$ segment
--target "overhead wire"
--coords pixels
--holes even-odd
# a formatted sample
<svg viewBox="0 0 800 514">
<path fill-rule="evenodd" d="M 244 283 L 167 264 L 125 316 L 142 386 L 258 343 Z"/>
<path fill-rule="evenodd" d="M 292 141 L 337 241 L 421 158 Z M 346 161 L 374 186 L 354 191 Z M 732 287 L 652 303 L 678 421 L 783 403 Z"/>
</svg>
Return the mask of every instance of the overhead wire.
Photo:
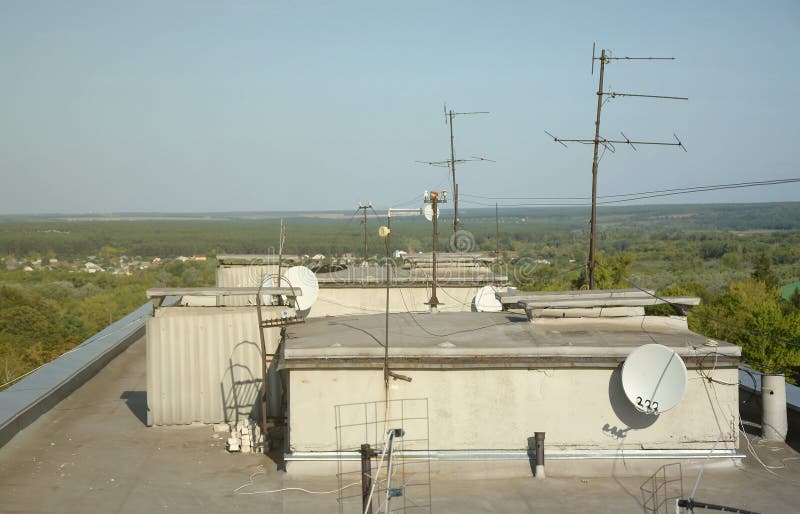
<svg viewBox="0 0 800 514">
<path fill-rule="evenodd" d="M 414 323 L 425 333 L 434 337 L 447 337 L 458 334 L 474 332 L 498 326 L 510 324 L 515 322 L 510 320 L 506 322 L 491 324 L 474 328 L 454 331 L 447 333 L 436 333 L 429 330 L 420 323 L 408 305 L 402 292 L 402 288 L 398 288 L 399 293 L 406 312 Z M 421 314 L 418 311 L 417 314 Z"/>
<path fill-rule="evenodd" d="M 701 317 L 708 319 L 731 328 L 736 331 L 743 332 L 773 340 L 790 346 L 800 347 L 800 342 L 791 340 L 754 330 L 723 320 L 714 317 L 703 313 L 692 311 L 692 314 Z M 635 288 L 675 308 L 679 308 L 680 306 L 671 302 L 664 298 L 637 285 L 632 283 L 631 285 Z"/>
<path fill-rule="evenodd" d="M 420 198 L 420 194 L 418 193 L 413 196 L 413 197 L 406 201 L 400 203 L 396 202 L 390 203 L 390 207 L 403 207 L 415 203 L 419 204 Z M 449 168 L 445 173 L 444 178 L 431 188 L 434 190 L 439 189 L 442 184 L 446 182 L 449 183 L 450 179 Z"/>
<path fill-rule="evenodd" d="M 729 189 L 735 189 L 787 184 L 800 182 L 800 177 L 796 178 L 776 179 L 760 181 L 733 183 L 655 190 L 630 193 L 597 196 L 596 199 L 611 199 L 597 202 L 598 205 L 620 203 L 644 199 Z M 591 197 L 582 196 L 578 197 L 564 196 L 540 197 L 475 195 L 463 193 L 459 196 L 487 200 L 533 200 L 556 201 L 561 203 L 537 203 L 499 204 L 506 207 L 543 206 L 585 206 L 590 204 L 582 203 L 563 203 L 569 200 L 591 200 Z M 495 205 L 463 199 L 462 202 L 490 207 Z"/>
</svg>

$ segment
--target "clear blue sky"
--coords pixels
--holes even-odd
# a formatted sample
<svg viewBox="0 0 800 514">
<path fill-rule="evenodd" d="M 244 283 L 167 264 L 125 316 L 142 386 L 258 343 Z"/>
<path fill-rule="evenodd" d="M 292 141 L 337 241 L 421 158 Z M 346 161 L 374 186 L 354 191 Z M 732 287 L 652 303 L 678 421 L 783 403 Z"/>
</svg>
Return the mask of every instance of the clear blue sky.
<svg viewBox="0 0 800 514">
<path fill-rule="evenodd" d="M 491 115 L 458 118 L 455 125 L 457 157 L 485 156 L 498 162 L 465 164 L 458 169 L 461 194 L 544 196 L 591 194 L 591 146 L 574 145 L 567 150 L 546 138 L 543 129 L 564 137 L 592 137 L 598 75 L 589 74 L 592 41 L 618 55 L 672 55 L 676 62 L 611 63 L 605 81 L 613 90 L 689 96 L 689 103 L 616 98 L 605 105 L 601 134 L 612 139 L 622 130 L 631 138 L 669 139 L 675 131 L 688 147 L 688 154 L 673 148 L 619 148 L 600 162 L 600 194 L 800 176 L 796 147 L 800 146 L 800 2 L 790 1 L 648 2 L 283 2 L 3 1 L 0 7 L 0 213 L 159 211 L 163 212 L 340 209 L 354 209 L 357 202 L 370 200 L 379 208 L 406 203 L 426 189 L 443 188 L 447 170 L 414 163 L 449 158 L 448 133 L 442 117 L 442 103 L 460 111 L 487 110 Z M 800 201 L 800 184 L 672 197 L 669 202 Z"/>
</svg>

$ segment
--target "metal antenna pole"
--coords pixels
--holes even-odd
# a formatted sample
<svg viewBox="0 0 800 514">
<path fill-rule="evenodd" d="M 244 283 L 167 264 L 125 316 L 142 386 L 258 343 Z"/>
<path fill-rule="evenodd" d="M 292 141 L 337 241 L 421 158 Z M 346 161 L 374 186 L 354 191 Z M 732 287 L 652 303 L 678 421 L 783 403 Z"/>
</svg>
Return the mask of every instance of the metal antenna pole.
<svg viewBox="0 0 800 514">
<path fill-rule="evenodd" d="M 405 376 L 398 373 L 392 372 L 389 366 L 389 324 L 390 302 L 391 267 L 393 263 L 391 259 L 391 219 L 392 211 L 399 212 L 414 212 L 419 213 L 422 209 L 395 209 L 389 208 L 387 214 L 387 226 L 383 227 L 379 230 L 379 235 L 386 238 L 386 299 L 385 322 L 384 362 L 385 399 L 388 412 L 389 392 L 389 378 L 397 379 L 411 382 L 411 377 Z M 387 231 L 383 231 L 384 227 Z"/>
<path fill-rule="evenodd" d="M 596 230 L 596 208 L 597 186 L 598 164 L 598 153 L 600 134 L 600 130 L 601 112 L 603 100 L 603 84 L 605 60 L 605 49 L 601 50 L 600 63 L 599 82 L 597 96 L 597 106 L 595 128 L 594 148 L 592 170 L 592 200 L 590 224 L 590 238 L 589 257 L 587 265 L 588 283 L 589 290 L 594 289 Z"/>
<path fill-rule="evenodd" d="M 371 202 L 365 205 L 360 203 L 359 202 L 358 209 L 363 211 L 363 223 L 364 227 L 363 231 L 364 235 L 364 262 L 368 262 L 368 254 L 367 231 L 367 210 L 372 208 Z"/>
<path fill-rule="evenodd" d="M 455 161 L 454 148 L 453 119 L 455 113 L 451 110 L 446 114 L 449 118 L 450 140 L 451 159 L 450 160 L 451 173 L 454 195 L 454 211 L 453 230 L 455 233 L 458 229 L 459 222 L 458 211 L 458 193 L 456 183 Z"/>
<path fill-rule="evenodd" d="M 285 236 L 285 228 L 284 221 L 285 220 L 281 219 L 279 237 L 279 251 L 278 268 L 276 284 L 279 288 L 280 287 L 282 271 L 282 259 L 283 251 Z"/>
<path fill-rule="evenodd" d="M 612 61 L 633 61 L 648 60 L 652 61 L 669 60 L 674 60 L 674 57 L 613 57 L 606 49 L 602 49 L 599 57 L 595 57 L 595 48 L 593 44 L 592 74 L 594 70 L 594 61 L 600 61 L 600 69 L 597 96 L 597 104 L 595 126 L 595 134 L 593 139 L 568 139 L 556 137 L 546 131 L 544 132 L 555 141 L 566 147 L 568 142 L 573 142 L 593 145 L 592 184 L 592 199 L 591 208 L 589 254 L 587 265 L 587 280 L 589 289 L 594 289 L 595 285 L 597 222 L 597 197 L 598 167 L 599 161 L 602 156 L 598 156 L 600 144 L 605 149 L 615 153 L 614 144 L 626 144 L 636 151 L 636 145 L 648 145 L 677 146 L 687 151 L 677 136 L 673 135 L 676 142 L 650 141 L 640 141 L 632 140 L 621 132 L 623 139 L 619 140 L 612 140 L 601 137 L 600 132 L 601 113 L 605 95 L 610 98 L 623 97 L 632 97 L 679 100 L 689 100 L 685 97 L 613 92 L 603 92 L 604 66 Z"/>
<path fill-rule="evenodd" d="M 496 205 L 496 248 L 495 253 L 496 259 L 499 259 L 499 210 L 497 202 Z"/>
<path fill-rule="evenodd" d="M 436 193 L 432 193 L 433 217 L 433 231 L 432 254 L 432 294 L 429 303 L 431 310 L 435 312 L 439 304 L 439 302 L 436 294 L 437 276 L 437 263 L 438 241 L 438 199 Z"/>
<path fill-rule="evenodd" d="M 440 199 L 439 192 L 432 191 L 426 194 L 424 202 L 432 204 L 433 239 L 432 246 L 432 291 L 430 299 L 427 303 L 430 307 L 432 313 L 437 312 L 437 308 L 440 303 L 437 297 L 436 291 L 437 283 L 437 265 L 438 243 L 438 203 L 446 203 L 447 199 L 447 191 L 442 191 Z"/>
<path fill-rule="evenodd" d="M 386 302 L 385 323 L 384 362 L 384 382 L 388 388 L 389 376 L 388 360 L 389 356 L 389 323 L 390 301 L 390 257 L 391 221 L 391 209 L 389 209 L 387 216 L 387 226 L 388 232 L 386 238 Z M 388 403 L 388 395 L 386 400 Z"/>
<path fill-rule="evenodd" d="M 458 213 L 458 184 L 456 178 L 456 164 L 466 162 L 483 161 L 494 162 L 493 160 L 480 157 L 474 157 L 467 159 L 456 159 L 454 149 L 454 136 L 453 121 L 455 116 L 466 115 L 491 114 L 487 111 L 463 112 L 448 111 L 445 104 L 444 111 L 445 123 L 449 124 L 450 140 L 450 159 L 439 161 L 416 161 L 434 166 L 449 167 L 452 185 L 454 209 L 453 230 L 454 232 L 458 231 L 460 224 Z"/>
</svg>

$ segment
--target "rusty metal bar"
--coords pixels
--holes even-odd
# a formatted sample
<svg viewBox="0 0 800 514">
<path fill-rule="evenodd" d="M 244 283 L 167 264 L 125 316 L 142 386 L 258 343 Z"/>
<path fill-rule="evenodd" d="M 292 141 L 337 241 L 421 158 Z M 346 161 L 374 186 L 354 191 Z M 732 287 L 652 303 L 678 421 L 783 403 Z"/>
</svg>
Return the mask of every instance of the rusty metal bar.
<svg viewBox="0 0 800 514">
<path fill-rule="evenodd" d="M 372 450 L 370 444 L 362 444 L 360 448 L 361 462 L 362 504 L 362 508 L 361 512 L 365 514 L 372 514 L 373 512 L 370 497 L 370 492 L 372 487 L 371 460 L 374 454 L 374 450 Z"/>
</svg>

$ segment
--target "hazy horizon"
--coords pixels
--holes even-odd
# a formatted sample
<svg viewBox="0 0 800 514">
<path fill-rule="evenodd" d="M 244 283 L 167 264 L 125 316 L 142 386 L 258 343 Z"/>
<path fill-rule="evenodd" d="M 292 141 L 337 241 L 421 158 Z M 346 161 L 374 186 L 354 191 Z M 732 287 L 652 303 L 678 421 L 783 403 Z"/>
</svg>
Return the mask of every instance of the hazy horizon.
<svg viewBox="0 0 800 514">
<path fill-rule="evenodd" d="M 319 210 L 307 209 L 285 210 L 257 210 L 227 211 L 223 210 L 193 211 L 117 211 L 69 212 L 9 213 L 0 214 L 0 218 L 29 217 L 103 217 L 107 218 L 116 217 L 130 217 L 163 216 L 167 217 L 229 215 L 270 215 L 278 218 L 281 214 L 293 215 L 310 214 L 341 214 L 348 217 L 356 212 L 355 209 L 323 209 Z M 633 203 L 609 205 L 599 205 L 597 210 L 616 209 L 626 209 L 664 207 L 669 208 L 709 206 L 718 207 L 729 205 L 734 206 L 789 204 L 799 204 L 800 200 L 795 201 L 729 202 L 720 201 L 716 202 Z M 500 213 L 512 211 L 531 211 L 551 209 L 556 210 L 572 210 L 589 209 L 590 205 L 571 206 L 557 205 L 541 206 L 526 206 L 500 207 Z M 495 207 L 479 207 L 472 206 L 459 209 L 466 212 L 486 210 L 494 213 Z M 386 208 L 382 210 L 377 206 L 372 210 L 368 211 L 368 217 L 385 216 Z M 452 206 L 441 207 L 445 217 L 453 213 Z M 405 213 L 392 215 L 395 216 L 408 215 Z"/>
</svg>

